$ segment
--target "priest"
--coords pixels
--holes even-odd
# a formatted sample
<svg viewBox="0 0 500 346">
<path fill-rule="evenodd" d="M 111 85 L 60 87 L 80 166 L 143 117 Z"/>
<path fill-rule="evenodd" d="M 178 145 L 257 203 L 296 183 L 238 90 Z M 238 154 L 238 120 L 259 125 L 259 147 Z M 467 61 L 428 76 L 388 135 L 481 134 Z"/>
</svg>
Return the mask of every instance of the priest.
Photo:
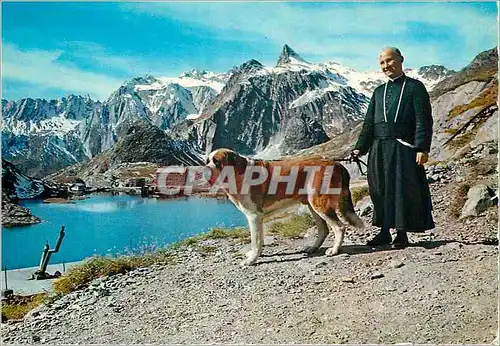
<svg viewBox="0 0 500 346">
<path fill-rule="evenodd" d="M 399 49 L 391 46 L 382 50 L 379 59 L 381 69 L 389 80 L 376 88 L 371 99 L 359 138 L 352 153 L 356 158 L 369 152 L 368 161 L 368 182 L 370 196 L 374 205 L 373 225 L 380 227 L 380 232 L 367 243 L 371 246 L 392 244 L 393 248 L 405 248 L 408 244 L 407 232 L 422 232 L 434 228 L 430 191 L 423 166 L 427 161 L 431 144 L 433 121 L 429 96 L 423 83 L 404 74 L 403 65 L 404 58 Z M 397 230 L 397 235 L 393 241 L 390 232 L 391 227 Z"/>
</svg>

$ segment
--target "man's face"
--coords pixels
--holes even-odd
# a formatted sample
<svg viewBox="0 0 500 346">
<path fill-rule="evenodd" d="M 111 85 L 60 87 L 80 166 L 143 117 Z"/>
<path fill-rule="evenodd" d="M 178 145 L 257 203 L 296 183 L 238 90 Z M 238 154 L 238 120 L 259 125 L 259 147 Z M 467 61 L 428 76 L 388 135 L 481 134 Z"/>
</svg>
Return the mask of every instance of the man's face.
<svg viewBox="0 0 500 346">
<path fill-rule="evenodd" d="M 403 58 L 391 50 L 383 50 L 379 57 L 379 61 L 381 69 L 384 74 L 390 78 L 394 78 L 397 77 L 403 73 L 402 62 Z"/>
</svg>

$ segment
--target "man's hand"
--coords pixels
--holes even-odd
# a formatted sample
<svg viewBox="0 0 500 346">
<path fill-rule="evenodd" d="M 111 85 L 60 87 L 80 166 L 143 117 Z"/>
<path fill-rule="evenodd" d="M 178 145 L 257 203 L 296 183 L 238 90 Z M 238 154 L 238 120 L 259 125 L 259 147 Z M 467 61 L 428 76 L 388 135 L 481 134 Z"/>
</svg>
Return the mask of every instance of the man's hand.
<svg viewBox="0 0 500 346">
<path fill-rule="evenodd" d="M 422 165 L 426 163 L 428 160 L 428 153 L 422 152 L 417 152 L 416 158 L 416 162 L 418 165 Z"/>
</svg>

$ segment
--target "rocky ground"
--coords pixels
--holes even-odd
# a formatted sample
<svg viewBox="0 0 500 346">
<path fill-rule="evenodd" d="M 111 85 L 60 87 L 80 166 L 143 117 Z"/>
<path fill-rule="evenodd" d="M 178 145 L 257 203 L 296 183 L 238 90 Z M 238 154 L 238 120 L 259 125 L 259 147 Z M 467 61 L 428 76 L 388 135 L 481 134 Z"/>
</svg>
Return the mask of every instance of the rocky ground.
<svg viewBox="0 0 500 346">
<path fill-rule="evenodd" d="M 486 148 L 473 157 L 463 157 L 459 163 L 437 166 L 430 171 L 436 229 L 424 234 L 411 234 L 412 246 L 402 250 L 383 248 L 374 249 L 361 245 L 378 231 L 370 226 L 361 232 L 349 228 L 341 255 L 326 258 L 322 253 L 308 257 L 299 250 L 312 241 L 313 232 L 309 231 L 304 238 L 294 239 L 267 236 L 264 254 L 255 266 L 242 268 L 238 264 L 249 246 L 230 239 L 210 240 L 176 250 L 176 264 L 137 269 L 126 274 L 96 280 L 87 288 L 70 294 L 49 305 L 35 309 L 22 321 L 3 324 L 2 342 L 6 343 L 93 344 L 194 343 L 413 343 L 479 344 L 491 343 L 497 334 L 498 318 L 498 244 L 496 234 L 498 219 L 496 206 L 491 206 L 477 216 L 459 219 L 466 192 L 463 185 L 488 184 L 496 190 L 496 173 L 479 172 L 477 158 L 486 151 L 480 162 L 497 157 Z M 371 215 L 369 206 L 359 203 L 359 207 L 368 226 Z M 332 244 L 333 239 L 328 239 L 324 246 Z"/>
</svg>

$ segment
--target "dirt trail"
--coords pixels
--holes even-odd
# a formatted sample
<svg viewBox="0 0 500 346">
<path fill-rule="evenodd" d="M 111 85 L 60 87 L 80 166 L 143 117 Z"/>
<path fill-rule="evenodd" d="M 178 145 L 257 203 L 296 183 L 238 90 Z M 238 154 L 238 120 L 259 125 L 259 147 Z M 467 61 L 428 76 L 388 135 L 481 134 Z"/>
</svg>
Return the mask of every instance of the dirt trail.
<svg viewBox="0 0 500 346">
<path fill-rule="evenodd" d="M 87 289 L 65 296 L 48 307 L 38 308 L 22 322 L 3 324 L 2 341 L 6 343 L 92 344 L 143 343 L 381 343 L 481 344 L 492 342 L 496 335 L 498 322 L 498 246 L 485 244 L 497 227 L 495 219 L 497 209 L 493 207 L 480 217 L 459 221 L 450 216 L 450 204 L 453 200 L 452 188 L 448 183 L 432 184 L 436 229 L 423 235 L 411 234 L 412 246 L 402 250 L 374 249 L 361 245 L 377 231 L 372 227 L 360 232 L 349 229 L 341 254 L 334 257 L 320 255 L 308 257 L 298 251 L 312 239 L 289 239 L 267 236 L 263 255 L 255 266 L 242 268 L 239 263 L 248 246 L 233 240 L 206 240 L 202 245 L 177 249 L 178 264 L 138 269 L 127 274 L 95 280 Z M 333 242 L 328 238 L 325 247 Z M 369 224 L 370 215 L 364 219 Z"/>
</svg>

